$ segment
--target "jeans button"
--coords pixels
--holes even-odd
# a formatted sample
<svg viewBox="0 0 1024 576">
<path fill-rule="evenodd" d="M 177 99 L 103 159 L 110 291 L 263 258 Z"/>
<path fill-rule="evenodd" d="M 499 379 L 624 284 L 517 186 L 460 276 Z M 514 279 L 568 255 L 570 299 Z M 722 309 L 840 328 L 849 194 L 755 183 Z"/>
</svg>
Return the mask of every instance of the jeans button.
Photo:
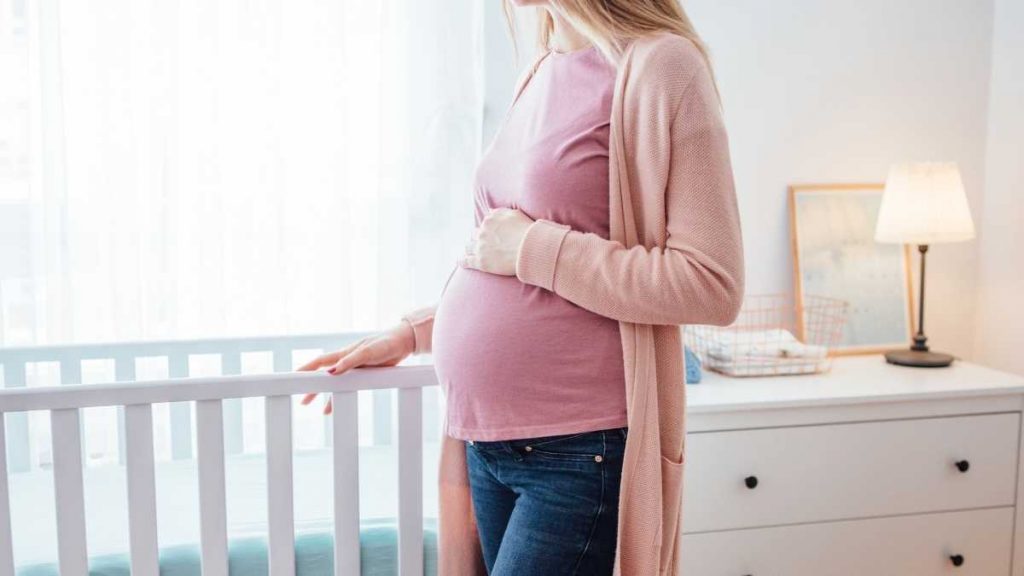
<svg viewBox="0 0 1024 576">
<path fill-rule="evenodd" d="M 527 452 L 531 452 L 533 448 L 531 448 L 533 447 L 528 445 L 524 447 L 524 450 Z"/>
<path fill-rule="evenodd" d="M 603 461 L 603 457 L 600 455 L 596 455 L 594 458 L 595 461 L 599 463 Z"/>
</svg>

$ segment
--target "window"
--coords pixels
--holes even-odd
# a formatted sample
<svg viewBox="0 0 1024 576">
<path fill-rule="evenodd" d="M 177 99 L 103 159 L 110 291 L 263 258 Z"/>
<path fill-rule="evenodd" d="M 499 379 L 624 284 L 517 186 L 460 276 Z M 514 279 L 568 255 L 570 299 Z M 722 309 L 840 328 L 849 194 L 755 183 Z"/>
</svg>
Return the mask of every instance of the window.
<svg viewBox="0 0 1024 576">
<path fill-rule="evenodd" d="M 401 313 L 436 300 L 473 224 L 472 176 L 480 148 L 484 107 L 480 3 L 472 0 L 435 4 L 413 0 L 308 2 L 215 0 L 117 0 L 101 3 L 0 1 L 0 299 L 0 347 L 377 331 L 399 321 Z M 116 410 L 83 410 L 87 467 L 117 466 Z M 47 414 L 31 413 L 26 424 L 33 470 L 45 470 L 50 461 Z M 294 433 L 297 448 L 312 448 L 323 437 L 320 411 L 296 409 Z M 154 409 L 158 460 L 171 463 L 174 408 Z M 238 413 L 250 451 L 260 452 L 261 419 L 247 403 Z M 360 415 L 374 439 L 386 399 L 360 397 Z M 56 366 L 39 365 L 28 370 L 28 386 L 57 384 Z M 83 382 L 110 381 L 113 371 L 109 362 L 83 366 Z M 144 369 L 141 361 L 137 378 L 167 375 L 166 365 Z M 427 421 L 436 420 L 438 401 L 427 397 Z M 195 373 L 217 372 L 215 364 L 193 367 Z"/>
</svg>

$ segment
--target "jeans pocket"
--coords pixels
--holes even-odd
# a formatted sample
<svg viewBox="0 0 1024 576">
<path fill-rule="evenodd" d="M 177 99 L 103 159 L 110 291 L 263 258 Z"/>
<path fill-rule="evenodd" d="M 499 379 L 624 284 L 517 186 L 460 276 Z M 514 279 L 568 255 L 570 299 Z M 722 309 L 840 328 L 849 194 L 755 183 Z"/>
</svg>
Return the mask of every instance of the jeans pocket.
<svg viewBox="0 0 1024 576">
<path fill-rule="evenodd" d="M 602 431 L 598 431 L 539 438 L 527 443 L 522 449 L 527 453 L 544 459 L 555 460 L 587 462 L 602 462 L 605 452 L 605 439 Z"/>
</svg>

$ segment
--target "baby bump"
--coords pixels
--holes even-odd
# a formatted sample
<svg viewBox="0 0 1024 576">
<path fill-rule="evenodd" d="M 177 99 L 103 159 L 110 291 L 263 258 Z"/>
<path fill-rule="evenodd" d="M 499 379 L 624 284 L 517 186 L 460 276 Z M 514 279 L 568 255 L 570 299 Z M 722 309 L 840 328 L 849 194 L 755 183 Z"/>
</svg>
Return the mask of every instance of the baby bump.
<svg viewBox="0 0 1024 576">
<path fill-rule="evenodd" d="M 567 415 L 563 412 L 585 404 L 595 415 L 624 414 L 624 395 L 621 342 L 617 322 L 586 310 L 545 289 L 523 283 L 514 276 L 501 276 L 460 267 L 450 279 L 435 313 L 432 355 L 439 381 L 446 393 L 450 420 L 463 429 L 484 430 L 504 430 L 532 425 L 542 426 Z"/>
</svg>

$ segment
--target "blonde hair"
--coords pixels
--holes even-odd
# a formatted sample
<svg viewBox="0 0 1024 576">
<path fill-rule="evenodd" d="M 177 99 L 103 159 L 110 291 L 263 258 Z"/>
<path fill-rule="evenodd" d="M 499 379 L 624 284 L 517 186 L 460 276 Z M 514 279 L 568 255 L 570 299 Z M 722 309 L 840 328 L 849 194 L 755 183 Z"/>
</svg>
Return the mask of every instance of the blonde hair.
<svg viewBox="0 0 1024 576">
<path fill-rule="evenodd" d="M 691 41 L 696 47 L 705 61 L 717 93 L 718 89 L 707 48 L 678 0 L 549 0 L 552 7 L 562 13 L 580 33 L 589 39 L 602 53 L 609 62 L 616 63 L 621 55 L 626 41 L 660 31 L 674 33 Z M 546 8 L 538 8 L 538 50 L 549 51 L 551 38 L 554 31 L 554 19 Z M 514 9 L 509 0 L 502 1 L 517 58 L 516 32 Z"/>
</svg>

